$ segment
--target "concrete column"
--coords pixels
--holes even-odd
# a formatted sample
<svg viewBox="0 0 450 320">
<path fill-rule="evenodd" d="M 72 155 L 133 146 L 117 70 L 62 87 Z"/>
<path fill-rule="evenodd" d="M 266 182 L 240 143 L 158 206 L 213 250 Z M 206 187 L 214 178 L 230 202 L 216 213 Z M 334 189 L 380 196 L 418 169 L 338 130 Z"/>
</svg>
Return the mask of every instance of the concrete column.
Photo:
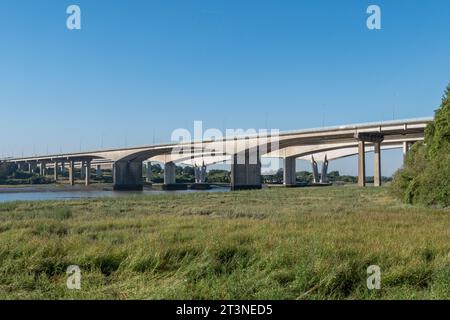
<svg viewBox="0 0 450 320">
<path fill-rule="evenodd" d="M 143 190 L 142 167 L 142 161 L 130 161 L 122 160 L 120 161 L 116 161 L 113 165 L 113 186 L 114 190 Z"/>
<path fill-rule="evenodd" d="M 176 184 L 176 167 L 175 163 L 171 162 L 166 162 L 164 168 L 164 183 L 165 185 Z"/>
<path fill-rule="evenodd" d="M 261 189 L 262 186 L 261 181 L 261 163 L 260 159 L 259 154 L 251 154 L 248 150 L 242 154 L 235 154 L 232 161 L 231 168 L 231 190 L 256 189 Z"/>
<path fill-rule="evenodd" d="M 376 188 L 377 187 L 381 186 L 381 142 L 376 142 L 374 143 L 373 156 L 373 184 Z"/>
<path fill-rule="evenodd" d="M 73 186 L 75 181 L 74 178 L 75 165 L 73 160 L 70 160 L 69 163 L 69 183 L 72 187 Z"/>
<path fill-rule="evenodd" d="M 37 164 L 36 162 L 32 162 L 31 164 L 30 162 L 30 173 L 34 173 L 36 172 Z"/>
<path fill-rule="evenodd" d="M 152 176 L 151 163 L 152 162 L 148 161 L 146 167 L 146 182 L 151 183 L 152 179 Z"/>
<path fill-rule="evenodd" d="M 361 140 L 359 141 L 358 142 L 358 186 L 364 187 L 366 184 L 365 165 L 365 142 Z"/>
<path fill-rule="evenodd" d="M 65 173 L 65 164 L 66 163 L 62 162 L 60 168 L 60 172 L 63 176 Z"/>
<path fill-rule="evenodd" d="M 58 162 L 55 162 L 54 165 L 54 177 L 55 183 L 58 179 L 58 173 L 59 167 L 58 169 L 59 165 L 58 167 Z"/>
<path fill-rule="evenodd" d="M 102 176 L 102 172 L 101 165 L 97 165 L 96 168 L 96 176 L 97 178 L 101 178 Z"/>
<path fill-rule="evenodd" d="M 84 179 L 85 177 L 85 162 L 83 161 L 81 161 L 80 168 L 80 179 Z"/>
<path fill-rule="evenodd" d="M 45 176 L 46 174 L 46 164 L 44 163 L 40 163 L 40 174 L 41 176 Z"/>
<path fill-rule="evenodd" d="M 287 157 L 284 159 L 283 178 L 283 184 L 286 186 L 291 186 L 296 185 L 296 158 L 294 157 Z"/>
<path fill-rule="evenodd" d="M 31 174 L 33 173 L 33 167 L 31 163 L 29 163 L 28 166 L 28 173 Z"/>
<path fill-rule="evenodd" d="M 85 164 L 85 185 L 88 186 L 90 185 L 91 167 L 91 163 L 90 161 L 86 161 Z"/>
</svg>

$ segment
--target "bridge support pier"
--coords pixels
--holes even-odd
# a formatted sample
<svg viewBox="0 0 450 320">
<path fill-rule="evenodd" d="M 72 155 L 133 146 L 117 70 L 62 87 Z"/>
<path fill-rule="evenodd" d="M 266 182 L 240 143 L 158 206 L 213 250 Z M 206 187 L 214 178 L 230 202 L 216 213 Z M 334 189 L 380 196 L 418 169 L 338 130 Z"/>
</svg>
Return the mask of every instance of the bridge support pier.
<svg viewBox="0 0 450 320">
<path fill-rule="evenodd" d="M 151 163 L 149 160 L 146 165 L 146 181 L 147 183 L 151 183 L 152 181 L 152 174 Z"/>
<path fill-rule="evenodd" d="M 31 174 L 36 173 L 37 169 L 37 163 L 35 162 L 31 162 L 30 164 L 29 173 Z"/>
<path fill-rule="evenodd" d="M 75 182 L 74 177 L 75 165 L 73 160 L 70 160 L 69 163 L 69 185 L 73 186 Z"/>
<path fill-rule="evenodd" d="M 85 185 L 88 186 L 90 185 L 91 167 L 91 163 L 90 161 L 86 161 L 85 164 Z"/>
<path fill-rule="evenodd" d="M 101 178 L 102 176 L 102 172 L 101 165 L 97 165 L 96 168 L 96 176 L 97 178 Z"/>
<path fill-rule="evenodd" d="M 374 145 L 374 186 L 378 187 L 381 186 L 381 142 L 375 142 Z"/>
<path fill-rule="evenodd" d="M 45 176 L 46 174 L 46 164 L 44 163 L 40 163 L 40 173 L 39 173 L 41 176 Z"/>
<path fill-rule="evenodd" d="M 58 173 L 59 168 L 57 167 L 59 167 L 58 162 L 55 162 L 54 165 L 54 170 L 53 175 L 54 173 L 54 177 L 55 183 L 58 179 L 58 175 L 59 171 Z"/>
<path fill-rule="evenodd" d="M 166 162 L 164 166 L 164 186 L 176 184 L 176 166 L 174 162 Z"/>
<path fill-rule="evenodd" d="M 363 187 L 366 185 L 365 163 L 365 142 L 363 141 L 358 141 L 358 186 Z"/>
<path fill-rule="evenodd" d="M 283 184 L 286 186 L 295 186 L 296 184 L 296 158 L 294 157 L 287 157 L 284 159 L 283 180 Z"/>
<path fill-rule="evenodd" d="M 250 153 L 247 149 L 244 154 L 234 154 L 231 166 L 231 190 L 262 189 L 261 178 L 261 163 L 260 159 L 259 154 L 255 155 L 250 155 Z"/>
<path fill-rule="evenodd" d="M 80 164 L 80 179 L 83 179 L 81 180 L 85 179 L 85 165 L 84 161 L 81 161 Z"/>
<path fill-rule="evenodd" d="M 142 167 L 142 161 L 133 161 L 121 160 L 115 162 L 113 166 L 113 190 L 132 190 L 141 191 L 143 190 Z"/>
<path fill-rule="evenodd" d="M 361 132 L 354 135 L 358 142 L 358 185 L 362 187 L 366 186 L 365 163 L 365 142 L 370 142 L 374 143 L 374 186 L 381 186 L 381 144 L 384 139 L 384 135 L 379 132 Z"/>
</svg>

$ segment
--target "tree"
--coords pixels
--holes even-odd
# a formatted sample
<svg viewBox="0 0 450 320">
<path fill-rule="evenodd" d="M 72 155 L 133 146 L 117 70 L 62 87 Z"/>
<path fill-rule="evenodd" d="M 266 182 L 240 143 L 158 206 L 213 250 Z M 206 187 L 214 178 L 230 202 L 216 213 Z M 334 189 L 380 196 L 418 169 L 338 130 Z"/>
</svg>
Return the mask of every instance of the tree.
<svg viewBox="0 0 450 320">
<path fill-rule="evenodd" d="M 450 83 L 446 89 L 444 94 L 442 98 L 442 102 L 440 107 L 435 113 L 435 117 L 434 121 L 427 126 L 425 133 L 425 143 L 427 146 L 427 155 L 428 159 L 432 159 L 437 158 L 439 154 L 444 153 L 450 153 L 450 99 L 449 95 L 450 89 Z"/>
<path fill-rule="evenodd" d="M 0 163 L 0 179 L 5 179 L 12 175 L 15 172 L 16 168 L 15 164 L 11 163 L 9 163 L 3 162 L 5 163 Z"/>
<path fill-rule="evenodd" d="M 207 182 L 212 183 L 229 183 L 230 181 L 230 172 L 226 170 L 213 169 L 208 172 L 207 173 Z"/>
<path fill-rule="evenodd" d="M 405 202 L 413 204 L 437 205 L 446 207 L 450 205 L 450 100 L 449 98 L 450 86 L 449 84 L 443 96 L 441 105 L 435 113 L 435 119 L 427 127 L 425 131 L 425 143 L 416 143 L 406 155 L 403 168 L 396 172 L 392 184 L 392 189 L 395 194 L 402 198 Z"/>
<path fill-rule="evenodd" d="M 160 164 L 153 164 L 155 165 L 151 165 L 151 169 L 152 173 L 159 174 L 163 172 L 162 168 Z"/>
</svg>

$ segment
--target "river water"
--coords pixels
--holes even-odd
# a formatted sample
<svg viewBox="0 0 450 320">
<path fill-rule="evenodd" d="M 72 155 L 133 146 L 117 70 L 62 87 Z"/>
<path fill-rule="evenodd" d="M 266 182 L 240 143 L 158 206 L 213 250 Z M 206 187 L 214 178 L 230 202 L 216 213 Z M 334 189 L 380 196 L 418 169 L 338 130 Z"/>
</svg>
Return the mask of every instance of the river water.
<svg viewBox="0 0 450 320">
<path fill-rule="evenodd" d="M 59 191 L 37 190 L 28 191 L 26 188 L 0 188 L 0 203 L 16 201 L 30 201 L 53 200 L 65 200 L 99 198 L 114 198 L 133 195 L 149 195 L 172 194 L 181 194 L 197 192 L 224 192 L 229 191 L 229 188 L 223 187 L 216 187 L 208 190 L 181 190 L 171 191 L 155 190 L 133 191 L 123 191 L 101 190 L 93 190 Z"/>
</svg>

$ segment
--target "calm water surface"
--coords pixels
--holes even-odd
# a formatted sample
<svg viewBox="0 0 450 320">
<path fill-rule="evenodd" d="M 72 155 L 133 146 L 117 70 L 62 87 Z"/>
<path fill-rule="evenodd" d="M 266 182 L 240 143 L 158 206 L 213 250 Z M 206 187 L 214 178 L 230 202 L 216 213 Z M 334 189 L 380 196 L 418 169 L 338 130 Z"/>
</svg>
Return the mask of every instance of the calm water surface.
<svg viewBox="0 0 450 320">
<path fill-rule="evenodd" d="M 17 188 L 0 188 L 0 204 L 1 202 L 22 201 L 58 200 L 88 199 L 91 198 L 114 198 L 132 195 L 149 195 L 172 194 L 180 194 L 198 192 L 222 192 L 229 191 L 229 188 L 221 187 L 213 188 L 209 190 L 180 190 L 174 191 L 152 190 L 145 190 L 140 192 L 134 191 L 122 191 L 94 190 L 84 191 L 80 190 L 74 191 L 36 191 L 30 192 Z M 3 193 L 1 192 L 6 190 L 7 192 Z"/>
</svg>

